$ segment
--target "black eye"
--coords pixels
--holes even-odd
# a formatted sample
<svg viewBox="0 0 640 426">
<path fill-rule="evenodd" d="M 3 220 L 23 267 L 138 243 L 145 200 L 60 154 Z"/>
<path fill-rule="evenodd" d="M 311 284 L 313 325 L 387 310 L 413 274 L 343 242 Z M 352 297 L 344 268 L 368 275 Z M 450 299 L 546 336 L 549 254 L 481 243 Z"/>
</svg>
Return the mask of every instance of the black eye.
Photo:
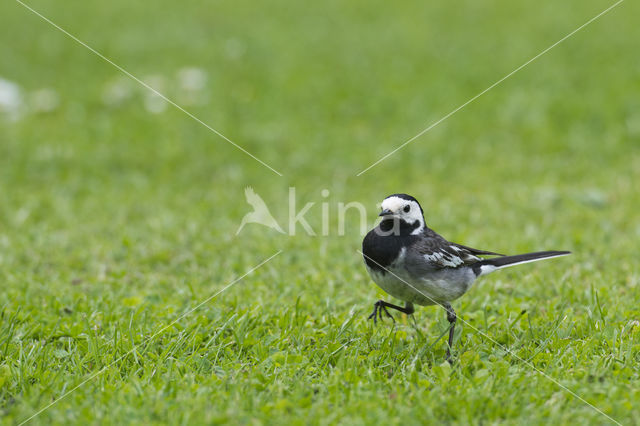
<svg viewBox="0 0 640 426">
<path fill-rule="evenodd" d="M 408 213 L 410 210 L 410 205 L 406 205 L 403 210 Z"/>
</svg>

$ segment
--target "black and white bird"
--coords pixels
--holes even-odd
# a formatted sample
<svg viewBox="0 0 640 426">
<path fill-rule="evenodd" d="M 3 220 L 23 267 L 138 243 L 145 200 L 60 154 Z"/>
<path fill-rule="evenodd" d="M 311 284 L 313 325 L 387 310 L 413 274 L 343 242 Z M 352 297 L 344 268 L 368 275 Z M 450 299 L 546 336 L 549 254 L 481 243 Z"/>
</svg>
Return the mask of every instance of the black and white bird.
<svg viewBox="0 0 640 426">
<path fill-rule="evenodd" d="M 422 208 L 415 198 L 406 194 L 393 194 L 383 200 L 380 214 L 382 221 L 364 237 L 362 251 L 367 270 L 374 282 L 388 294 L 405 302 L 404 308 L 382 300 L 377 301 L 374 305 L 374 310 L 368 319 L 382 319 L 383 312 L 393 319 L 387 308 L 391 308 L 409 315 L 414 314 L 414 305 L 428 306 L 438 304 L 445 308 L 450 326 L 447 353 L 447 359 L 450 359 L 450 352 L 453 342 L 456 314 L 450 303 L 467 292 L 477 278 L 503 268 L 520 264 L 567 255 L 570 251 L 545 251 L 508 256 L 489 251 L 480 250 L 450 242 L 426 226 Z M 479 256 L 498 256 L 484 260 Z"/>
</svg>

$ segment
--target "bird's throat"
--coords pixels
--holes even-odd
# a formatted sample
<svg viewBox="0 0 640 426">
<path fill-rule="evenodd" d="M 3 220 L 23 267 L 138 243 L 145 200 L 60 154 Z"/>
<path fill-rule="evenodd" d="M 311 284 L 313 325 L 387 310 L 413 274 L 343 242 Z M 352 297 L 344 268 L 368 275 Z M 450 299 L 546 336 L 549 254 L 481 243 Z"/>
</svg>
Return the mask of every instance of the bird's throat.
<svg viewBox="0 0 640 426">
<path fill-rule="evenodd" d="M 406 236 L 410 235 L 417 229 L 421 226 L 420 221 L 417 220 L 413 223 L 409 223 L 403 220 L 398 218 L 386 218 L 380 222 L 379 227 L 383 234 L 385 235 Z"/>
</svg>

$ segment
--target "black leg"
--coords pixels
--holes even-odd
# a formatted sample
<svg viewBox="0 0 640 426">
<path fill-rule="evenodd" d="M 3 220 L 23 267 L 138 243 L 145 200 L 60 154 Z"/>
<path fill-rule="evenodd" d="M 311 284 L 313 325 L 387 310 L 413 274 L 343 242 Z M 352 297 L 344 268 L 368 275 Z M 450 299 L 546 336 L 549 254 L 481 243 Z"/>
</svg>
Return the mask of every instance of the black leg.
<svg viewBox="0 0 640 426">
<path fill-rule="evenodd" d="M 455 325 L 457 318 L 456 314 L 452 307 L 449 303 L 445 303 L 441 305 L 446 309 L 447 315 L 447 320 L 449 321 L 450 325 L 448 344 L 446 357 L 449 362 L 452 363 L 451 354 L 451 350 L 453 343 L 453 339 L 454 335 Z"/>
<path fill-rule="evenodd" d="M 382 314 L 383 312 L 390 318 L 395 322 L 395 320 L 392 315 L 388 312 L 387 308 L 391 308 L 397 310 L 406 314 L 411 315 L 415 311 L 412 303 L 407 302 L 404 308 L 384 301 L 385 300 L 378 300 L 374 305 L 374 309 L 372 314 L 367 319 L 373 319 L 375 325 L 379 316 L 380 321 L 383 319 Z"/>
</svg>

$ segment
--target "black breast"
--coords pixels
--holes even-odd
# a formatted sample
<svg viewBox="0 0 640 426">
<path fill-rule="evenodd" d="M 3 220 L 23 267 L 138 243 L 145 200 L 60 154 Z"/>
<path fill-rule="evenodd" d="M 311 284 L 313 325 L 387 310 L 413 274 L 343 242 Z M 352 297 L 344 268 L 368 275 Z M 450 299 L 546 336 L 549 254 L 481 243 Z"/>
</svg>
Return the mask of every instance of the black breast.
<svg viewBox="0 0 640 426">
<path fill-rule="evenodd" d="M 385 268 L 389 267 L 393 261 L 397 258 L 402 248 L 412 244 L 420 237 L 409 234 L 420 224 L 411 225 L 401 220 L 399 231 L 395 235 L 392 231 L 393 223 L 393 219 L 387 219 L 382 221 L 379 225 L 368 233 L 363 240 L 362 247 L 363 256 L 366 263 L 369 267 L 386 274 Z"/>
</svg>

